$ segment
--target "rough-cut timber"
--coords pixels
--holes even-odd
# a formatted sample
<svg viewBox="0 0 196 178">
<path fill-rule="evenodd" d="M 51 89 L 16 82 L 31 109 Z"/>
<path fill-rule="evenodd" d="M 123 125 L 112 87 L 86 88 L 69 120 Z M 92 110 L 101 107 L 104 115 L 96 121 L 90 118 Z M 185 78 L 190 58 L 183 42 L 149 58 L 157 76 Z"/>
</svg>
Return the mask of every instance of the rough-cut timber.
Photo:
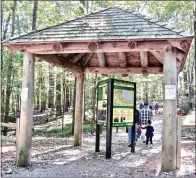
<svg viewBox="0 0 196 178">
<path fill-rule="evenodd" d="M 55 55 L 36 55 L 36 57 L 43 59 L 48 62 L 53 63 L 54 63 L 58 66 L 62 68 L 65 68 L 70 71 L 74 73 L 79 73 L 83 72 L 83 69 L 80 67 L 66 60 L 65 59 L 65 58 Z"/>
<path fill-rule="evenodd" d="M 22 89 L 21 103 L 21 107 L 20 124 L 18 133 L 17 154 L 17 158 L 16 162 L 17 166 L 30 166 L 31 164 L 31 151 L 32 135 L 33 115 L 33 111 L 34 91 L 34 56 L 28 52 L 27 51 L 24 53 L 23 68 Z"/>
<path fill-rule="evenodd" d="M 75 109 L 75 113 L 74 130 L 74 146 L 80 146 L 82 145 L 83 125 L 83 96 L 83 92 L 84 86 L 83 88 L 84 78 L 84 74 L 80 74 L 76 75 L 76 96 Z"/>
<path fill-rule="evenodd" d="M 146 51 L 140 51 L 140 55 L 141 65 L 144 69 L 145 68 L 148 66 L 148 56 Z"/>
<path fill-rule="evenodd" d="M 98 59 L 100 66 L 101 67 L 106 67 L 106 62 L 105 58 L 104 53 L 97 53 Z"/>
<path fill-rule="evenodd" d="M 171 171 L 177 169 L 177 141 L 179 142 L 181 140 L 177 140 L 177 133 L 178 133 L 177 128 L 177 112 L 176 114 L 177 108 L 177 96 L 176 94 L 176 99 L 165 99 L 165 94 L 164 92 L 163 113 L 163 128 L 162 135 L 163 133 L 162 140 L 162 171 Z M 165 91 L 165 86 L 168 85 L 174 85 L 177 91 L 177 66 L 176 51 L 171 45 L 167 45 L 164 50 L 164 72 L 163 70 L 164 76 L 164 87 L 163 91 Z"/>
<path fill-rule="evenodd" d="M 142 73 L 144 69 L 142 67 L 138 68 L 140 67 L 129 67 L 125 68 L 117 67 L 106 67 L 102 68 L 98 67 L 88 67 L 90 68 L 85 68 L 85 73 L 89 73 L 106 74 L 112 74 L 116 73 L 121 74 L 140 74 Z M 163 67 L 158 67 L 154 68 L 152 67 L 149 67 L 145 68 L 145 69 L 147 73 L 155 74 L 159 74 L 163 73 L 162 68 Z"/>
<path fill-rule="evenodd" d="M 120 67 L 127 67 L 127 65 L 126 54 L 122 52 L 119 52 L 118 55 L 119 55 Z"/>
</svg>

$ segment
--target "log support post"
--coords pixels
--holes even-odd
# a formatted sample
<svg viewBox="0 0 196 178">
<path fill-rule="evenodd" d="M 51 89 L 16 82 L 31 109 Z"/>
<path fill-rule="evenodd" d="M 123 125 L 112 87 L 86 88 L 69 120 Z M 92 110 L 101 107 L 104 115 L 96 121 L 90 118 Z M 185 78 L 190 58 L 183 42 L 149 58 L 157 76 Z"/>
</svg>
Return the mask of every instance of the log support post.
<svg viewBox="0 0 196 178">
<path fill-rule="evenodd" d="M 82 146 L 83 129 L 83 119 L 84 113 L 83 115 L 84 109 L 83 97 L 84 91 L 83 93 L 84 87 L 83 88 L 84 80 L 84 74 L 82 73 L 76 75 L 76 93 L 75 110 L 75 114 L 74 131 L 74 146 Z"/>
<path fill-rule="evenodd" d="M 34 55 L 26 51 L 24 52 L 23 67 L 22 87 L 21 98 L 21 112 L 20 116 L 19 127 L 17 133 L 17 154 L 16 158 L 17 158 L 16 162 L 17 166 L 25 167 L 26 166 L 30 166 L 31 164 L 31 152 L 32 134 L 33 116 L 33 112 L 34 92 Z"/>
<path fill-rule="evenodd" d="M 164 93 L 163 112 L 163 122 L 162 143 L 162 168 L 161 166 L 162 171 L 169 171 L 176 170 L 178 166 L 177 165 L 177 160 L 181 158 L 180 157 L 177 147 L 180 140 L 178 140 L 177 135 L 179 127 L 177 125 L 178 122 L 177 117 L 177 112 L 176 114 L 177 108 L 177 66 L 176 49 L 171 46 L 172 45 L 167 45 L 164 50 L 164 68 L 163 72 L 164 76 L 164 85 L 163 83 L 164 90 L 163 88 Z"/>
</svg>

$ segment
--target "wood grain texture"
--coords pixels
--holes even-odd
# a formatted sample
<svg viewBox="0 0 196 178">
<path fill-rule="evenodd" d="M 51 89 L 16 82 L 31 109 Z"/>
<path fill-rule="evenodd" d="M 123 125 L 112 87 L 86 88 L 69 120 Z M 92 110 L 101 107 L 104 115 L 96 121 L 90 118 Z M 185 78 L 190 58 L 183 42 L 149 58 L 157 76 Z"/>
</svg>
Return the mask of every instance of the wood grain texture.
<svg viewBox="0 0 196 178">
<path fill-rule="evenodd" d="M 76 89 L 77 87 L 76 94 L 75 110 L 75 114 L 74 131 L 74 146 L 82 146 L 83 130 L 83 113 L 84 105 L 83 101 L 84 79 L 84 74 L 77 74 L 76 77 Z"/>
<path fill-rule="evenodd" d="M 177 167 L 177 134 L 175 133 L 178 133 L 177 128 L 177 116 L 176 112 L 177 108 L 177 99 L 165 99 L 165 94 L 164 92 L 163 112 L 163 121 L 162 142 L 162 168 L 161 166 L 162 171 L 171 171 L 176 169 Z M 164 68 L 163 72 L 164 76 L 164 87 L 163 91 L 165 91 L 165 85 L 173 85 L 177 87 L 177 65 L 176 52 L 172 50 L 172 46 L 167 46 L 165 47 L 164 56 Z"/>
<path fill-rule="evenodd" d="M 32 136 L 33 116 L 33 111 L 34 91 L 34 56 L 26 50 L 24 54 L 23 67 L 22 87 L 23 88 L 27 88 L 27 101 L 21 100 L 21 105 L 20 124 L 19 137 L 18 141 L 17 158 L 16 162 L 17 166 L 30 166 L 31 164 L 31 150 Z"/>
</svg>

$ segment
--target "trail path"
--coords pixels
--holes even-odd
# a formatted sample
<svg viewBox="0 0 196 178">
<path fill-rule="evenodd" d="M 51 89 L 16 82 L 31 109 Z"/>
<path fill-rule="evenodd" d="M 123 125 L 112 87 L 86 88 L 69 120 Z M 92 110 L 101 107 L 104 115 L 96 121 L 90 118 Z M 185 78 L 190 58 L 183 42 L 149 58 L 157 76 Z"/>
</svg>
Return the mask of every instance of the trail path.
<svg viewBox="0 0 196 178">
<path fill-rule="evenodd" d="M 108 160 L 105 159 L 105 131 L 101 136 L 101 146 L 100 148 L 101 152 L 95 154 L 95 136 L 84 134 L 84 146 L 80 147 L 72 147 L 73 137 L 59 138 L 47 138 L 39 137 L 33 138 L 32 151 L 32 167 L 26 168 L 18 168 L 14 166 L 15 152 L 15 145 L 8 143 L 3 143 L 2 148 L 2 158 L 3 176 L 6 177 L 80 177 L 84 176 L 97 177 L 153 177 L 157 176 L 164 177 L 195 177 L 195 147 L 182 148 L 182 165 L 180 170 L 167 173 L 160 172 L 161 164 L 161 146 L 162 118 L 158 117 L 153 120 L 153 125 L 155 129 L 155 135 L 153 139 L 154 144 L 152 148 L 146 148 L 145 144 L 138 142 L 136 146 L 136 153 L 131 153 L 127 143 L 128 139 L 127 133 L 125 132 L 125 128 L 121 129 L 117 134 L 113 128 L 112 143 L 112 158 Z M 5 174 L 6 170 L 11 170 L 12 174 Z"/>
</svg>

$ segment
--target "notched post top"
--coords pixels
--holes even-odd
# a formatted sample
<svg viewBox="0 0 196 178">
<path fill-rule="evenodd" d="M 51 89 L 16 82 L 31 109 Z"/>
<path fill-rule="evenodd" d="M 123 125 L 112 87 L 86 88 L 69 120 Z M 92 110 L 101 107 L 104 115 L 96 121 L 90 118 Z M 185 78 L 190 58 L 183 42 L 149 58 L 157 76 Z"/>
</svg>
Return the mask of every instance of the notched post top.
<svg viewBox="0 0 196 178">
<path fill-rule="evenodd" d="M 169 44 L 165 46 L 163 50 L 165 52 L 170 52 L 168 51 L 176 52 L 177 51 L 175 47 L 174 47 L 170 44 Z"/>
<path fill-rule="evenodd" d="M 133 49 L 137 47 L 137 42 L 135 41 L 128 41 L 128 47 L 131 49 Z"/>
</svg>

